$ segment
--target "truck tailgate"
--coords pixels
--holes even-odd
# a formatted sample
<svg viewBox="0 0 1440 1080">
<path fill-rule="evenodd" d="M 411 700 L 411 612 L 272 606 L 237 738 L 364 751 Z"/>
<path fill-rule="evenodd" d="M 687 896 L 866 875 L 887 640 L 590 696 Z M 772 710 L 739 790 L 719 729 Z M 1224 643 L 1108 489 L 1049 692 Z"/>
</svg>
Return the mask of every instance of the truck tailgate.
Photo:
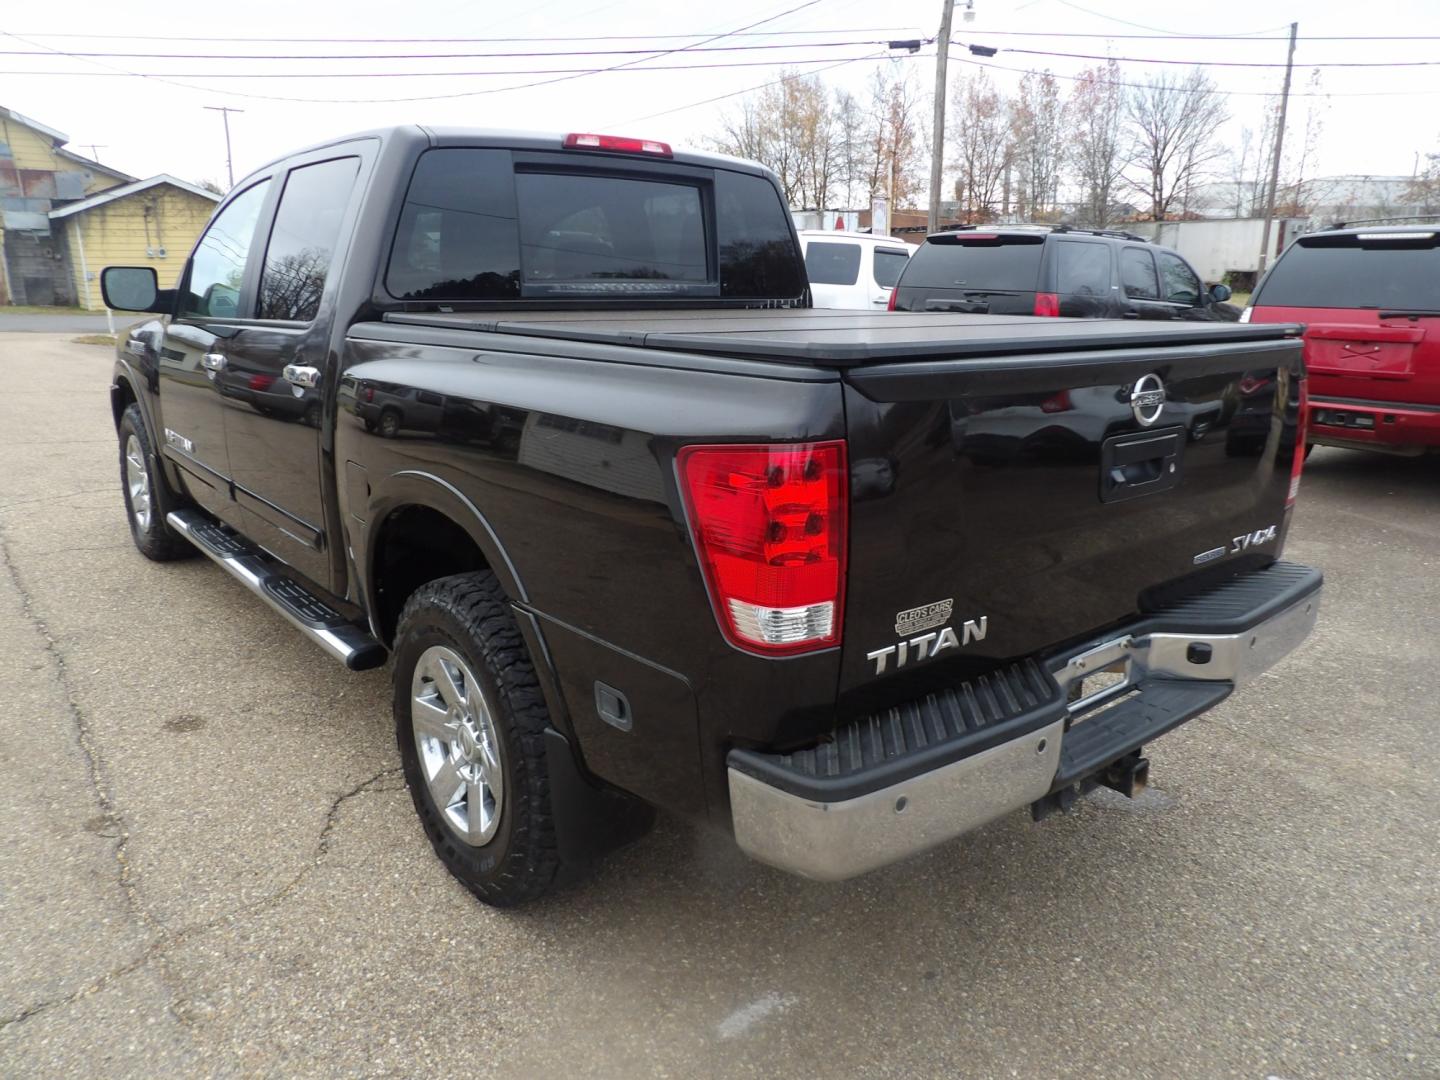
<svg viewBox="0 0 1440 1080">
<path fill-rule="evenodd" d="M 1279 334 L 1270 341 L 1239 340 L 977 359 L 965 356 L 854 367 L 845 373 L 852 494 L 849 566 L 841 679 L 842 711 L 875 707 L 1057 647 L 1233 573 L 1272 562 L 1283 542 L 1299 412 L 1300 344 Z"/>
</svg>

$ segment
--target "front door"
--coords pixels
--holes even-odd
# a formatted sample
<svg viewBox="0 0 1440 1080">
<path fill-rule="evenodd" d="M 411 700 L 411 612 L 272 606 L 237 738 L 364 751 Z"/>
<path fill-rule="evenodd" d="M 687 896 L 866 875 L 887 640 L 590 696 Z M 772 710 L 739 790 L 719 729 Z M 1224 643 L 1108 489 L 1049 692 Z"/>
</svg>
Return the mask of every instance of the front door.
<svg viewBox="0 0 1440 1080">
<path fill-rule="evenodd" d="M 327 285 L 348 212 L 361 158 L 347 155 L 292 167 L 285 179 L 266 244 L 253 307 L 254 318 L 226 345 L 228 367 L 244 390 L 226 409 L 228 455 L 238 503 L 244 514 L 246 535 L 324 588 L 332 586 L 326 530 L 325 491 L 322 481 L 321 438 L 327 377 L 333 370 L 329 357 L 335 291 Z"/>
<path fill-rule="evenodd" d="M 162 452 L 184 470 L 187 489 L 196 502 L 234 524 L 237 516 L 230 495 L 230 469 L 224 419 L 224 401 L 236 390 L 233 373 L 228 370 L 228 345 L 239 329 L 246 286 L 247 258 L 269 188 L 269 179 L 259 181 L 230 200 L 208 227 L 194 251 L 176 306 L 176 312 L 167 326 L 159 360 L 161 433 Z"/>
</svg>

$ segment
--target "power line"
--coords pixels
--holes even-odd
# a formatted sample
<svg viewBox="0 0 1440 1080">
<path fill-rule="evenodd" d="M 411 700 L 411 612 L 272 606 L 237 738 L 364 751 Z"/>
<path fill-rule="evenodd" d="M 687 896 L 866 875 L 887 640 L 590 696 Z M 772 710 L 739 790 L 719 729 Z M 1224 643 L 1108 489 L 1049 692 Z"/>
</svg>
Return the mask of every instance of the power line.
<svg viewBox="0 0 1440 1080">
<path fill-rule="evenodd" d="M 1083 13 L 1106 21 L 1154 32 L 1165 36 L 1178 37 L 1183 37 L 1187 35 L 1143 24 L 1133 22 L 1090 9 L 1068 0 L 1058 0 L 1062 5 Z M 1231 38 L 1242 38 L 1260 34 L 1271 33 L 1276 30 L 1287 28 L 1287 23 L 1280 26 L 1257 31 L 1243 32 L 1223 36 Z"/>
<path fill-rule="evenodd" d="M 711 31 L 689 33 L 495 37 L 274 37 L 200 36 L 141 34 L 102 34 L 14 32 L 12 36 L 35 38 L 68 38 L 92 40 L 128 40 L 198 42 L 219 41 L 239 43 L 425 44 L 430 43 L 471 44 L 563 42 L 678 40 L 707 37 Z M 889 27 L 847 27 L 849 28 L 762 31 L 735 31 L 721 37 L 770 37 L 849 33 L 876 33 L 890 36 L 915 29 L 911 27 L 897 29 Z M 764 21 L 777 19 L 787 12 Z"/>
<path fill-rule="evenodd" d="M 1125 63 L 1178 65 L 1201 67 L 1285 68 L 1287 64 L 1276 62 L 1250 62 L 1217 60 L 1211 61 L 1133 57 L 1014 48 L 1000 50 L 1004 52 L 1065 58 L 1107 61 L 1112 59 Z M 1417 67 L 1440 66 L 1440 60 L 1422 60 L 1418 61 L 1374 61 L 1319 62 L 1302 65 L 1308 68 L 1334 68 Z"/>
<path fill-rule="evenodd" d="M 989 36 L 1124 40 L 1205 41 L 1224 41 L 1234 44 L 1245 44 L 1276 41 L 1288 41 L 1288 35 L 1250 36 L 1237 37 L 1230 35 L 1194 34 L 1122 34 L 1087 32 L 979 30 L 967 27 L 964 32 L 969 36 Z M 1296 41 L 1305 42 L 1339 41 L 1348 43 L 1359 41 L 1417 41 L 1440 40 L 1440 35 L 1300 35 Z"/>
<path fill-rule="evenodd" d="M 577 76 L 603 73 L 620 74 L 644 74 L 650 72 L 704 70 L 822 64 L 831 63 L 831 57 L 682 64 L 658 64 L 641 67 L 510 69 L 487 70 L 460 70 L 401 72 L 390 71 L 342 72 L 223 72 L 199 71 L 170 73 L 177 78 L 232 79 L 299 79 L 485 77 L 524 75 L 556 75 Z M 26 75 L 78 77 L 130 77 L 136 73 L 120 71 L 0 70 L 0 76 Z M 469 92 L 474 94 L 493 93 L 520 86 Z M 851 57 L 855 61 L 865 57 Z M 468 96 L 462 94 L 444 96 Z"/>
</svg>

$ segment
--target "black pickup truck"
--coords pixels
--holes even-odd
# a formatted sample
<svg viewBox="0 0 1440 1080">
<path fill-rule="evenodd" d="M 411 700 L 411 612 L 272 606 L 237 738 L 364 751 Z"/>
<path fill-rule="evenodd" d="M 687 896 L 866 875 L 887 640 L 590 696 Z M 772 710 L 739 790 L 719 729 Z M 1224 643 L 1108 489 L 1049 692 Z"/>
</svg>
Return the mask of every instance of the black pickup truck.
<svg viewBox="0 0 1440 1080">
<path fill-rule="evenodd" d="M 139 551 L 159 561 L 200 550 L 348 668 L 392 665 L 398 747 L 415 806 L 439 858 L 484 902 L 513 905 L 646 827 L 656 807 L 727 828 L 754 858 L 817 879 L 839 879 L 884 865 L 1026 806 L 1039 817 L 1099 783 L 1133 794 L 1147 779 L 1143 745 L 1211 707 L 1301 643 L 1317 618 L 1321 574 L 1280 560 L 1301 469 L 1304 379 L 1296 326 L 1155 323 L 812 310 L 799 245 L 775 177 L 756 165 L 640 140 L 404 127 L 334 140 L 263 167 L 234 188 L 200 239 L 175 290 L 159 290 L 151 270 L 109 267 L 102 276 L 108 306 L 159 315 L 123 335 L 111 387 L 126 510 Z"/>
</svg>

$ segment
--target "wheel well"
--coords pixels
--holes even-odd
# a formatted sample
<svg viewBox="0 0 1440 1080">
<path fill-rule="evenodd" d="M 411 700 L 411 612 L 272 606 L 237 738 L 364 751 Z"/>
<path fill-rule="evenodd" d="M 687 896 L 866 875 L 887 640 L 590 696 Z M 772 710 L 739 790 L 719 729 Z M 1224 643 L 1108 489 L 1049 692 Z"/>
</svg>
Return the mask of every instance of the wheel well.
<svg viewBox="0 0 1440 1080">
<path fill-rule="evenodd" d="M 377 535 L 373 569 L 379 627 L 386 645 L 392 643 L 401 610 L 409 596 L 424 583 L 444 577 L 488 568 L 489 564 L 477 544 L 463 528 L 441 512 L 422 505 L 411 505 L 395 510 L 385 519 Z"/>
<path fill-rule="evenodd" d="M 111 390 L 111 401 L 113 418 L 117 431 L 124 412 L 129 405 L 137 401 L 137 397 L 128 381 L 123 378 L 118 378 Z"/>
</svg>

